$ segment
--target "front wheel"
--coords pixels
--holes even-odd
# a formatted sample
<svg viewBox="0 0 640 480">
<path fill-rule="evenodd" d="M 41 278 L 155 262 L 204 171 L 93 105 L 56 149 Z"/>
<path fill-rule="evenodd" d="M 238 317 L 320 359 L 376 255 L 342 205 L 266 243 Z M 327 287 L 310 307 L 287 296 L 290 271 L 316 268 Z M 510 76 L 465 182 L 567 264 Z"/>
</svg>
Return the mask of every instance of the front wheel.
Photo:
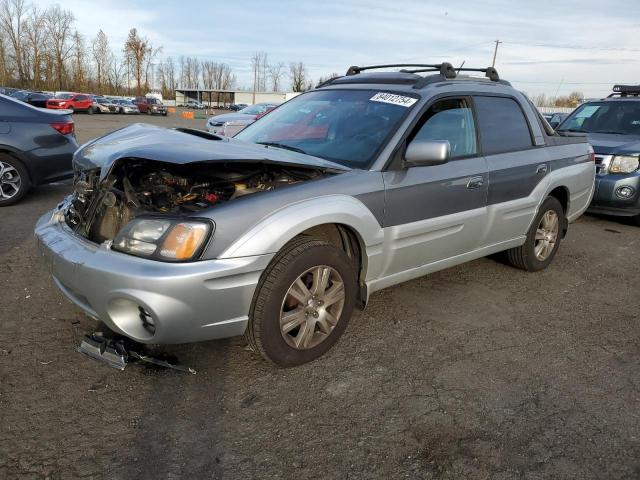
<svg viewBox="0 0 640 480">
<path fill-rule="evenodd" d="M 538 271 L 547 267 L 551 262 L 556 254 L 560 244 L 566 222 L 564 210 L 559 201 L 554 197 L 548 197 L 542 204 L 527 234 L 525 242 L 522 246 L 511 249 L 506 252 L 508 261 L 513 266 L 528 271 Z"/>
<path fill-rule="evenodd" d="M 263 273 L 252 303 L 246 337 L 251 347 L 266 359 L 281 367 L 291 367 L 311 361 L 321 356 L 333 346 L 344 331 L 351 316 L 355 303 L 357 287 L 357 277 L 353 262 L 345 252 L 322 240 L 302 236 L 293 240 L 282 249 Z"/>
</svg>

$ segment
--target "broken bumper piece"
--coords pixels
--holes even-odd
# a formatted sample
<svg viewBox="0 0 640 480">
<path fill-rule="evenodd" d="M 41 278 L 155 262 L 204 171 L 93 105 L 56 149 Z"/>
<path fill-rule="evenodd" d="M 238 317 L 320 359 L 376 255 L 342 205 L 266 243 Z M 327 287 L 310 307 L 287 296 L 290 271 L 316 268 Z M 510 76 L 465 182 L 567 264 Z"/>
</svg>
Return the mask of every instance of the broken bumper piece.
<svg viewBox="0 0 640 480">
<path fill-rule="evenodd" d="M 124 370 L 129 363 L 139 361 L 144 363 L 189 373 L 196 374 L 194 369 L 176 364 L 163 359 L 154 357 L 143 353 L 143 346 L 135 343 L 124 337 L 107 337 L 97 332 L 84 337 L 77 351 L 104 363 L 113 368 Z"/>
</svg>

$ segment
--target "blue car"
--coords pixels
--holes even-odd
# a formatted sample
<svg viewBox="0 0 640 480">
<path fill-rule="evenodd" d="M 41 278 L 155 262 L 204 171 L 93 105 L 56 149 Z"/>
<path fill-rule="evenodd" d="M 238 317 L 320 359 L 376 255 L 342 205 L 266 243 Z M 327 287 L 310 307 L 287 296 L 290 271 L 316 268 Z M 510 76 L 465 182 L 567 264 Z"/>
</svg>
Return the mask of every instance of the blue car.
<svg viewBox="0 0 640 480">
<path fill-rule="evenodd" d="M 73 176 L 72 161 L 73 154 L 78 147 L 75 136 L 74 123 L 69 110 L 44 110 L 0 94 L 0 207 L 7 206 L 16 203 L 26 195 L 31 186 L 48 183 Z"/>
<path fill-rule="evenodd" d="M 640 86 L 615 85 L 611 95 L 604 99 L 585 103 L 576 109 L 557 129 L 560 134 L 570 135 L 577 131 L 579 135 L 586 133 L 595 152 L 596 168 L 595 192 L 589 210 L 595 213 L 631 217 L 635 224 L 640 226 Z"/>
</svg>

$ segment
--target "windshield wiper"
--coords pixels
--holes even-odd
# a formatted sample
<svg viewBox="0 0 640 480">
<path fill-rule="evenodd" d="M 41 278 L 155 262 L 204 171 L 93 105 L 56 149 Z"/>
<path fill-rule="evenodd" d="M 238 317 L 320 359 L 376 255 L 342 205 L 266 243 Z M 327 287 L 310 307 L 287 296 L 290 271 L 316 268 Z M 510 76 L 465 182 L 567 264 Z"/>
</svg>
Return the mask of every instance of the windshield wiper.
<svg viewBox="0 0 640 480">
<path fill-rule="evenodd" d="M 280 148 L 292 151 L 299 153 L 305 154 L 307 153 L 303 150 L 299 148 L 285 144 L 274 142 L 255 142 L 258 144 L 270 147 Z"/>
<path fill-rule="evenodd" d="M 606 134 L 613 134 L 624 135 L 628 134 L 626 132 L 611 130 L 606 130 L 602 131 L 595 131 L 591 133 Z"/>
<path fill-rule="evenodd" d="M 557 132 L 578 132 L 585 133 L 585 131 L 581 129 L 558 129 Z"/>
</svg>

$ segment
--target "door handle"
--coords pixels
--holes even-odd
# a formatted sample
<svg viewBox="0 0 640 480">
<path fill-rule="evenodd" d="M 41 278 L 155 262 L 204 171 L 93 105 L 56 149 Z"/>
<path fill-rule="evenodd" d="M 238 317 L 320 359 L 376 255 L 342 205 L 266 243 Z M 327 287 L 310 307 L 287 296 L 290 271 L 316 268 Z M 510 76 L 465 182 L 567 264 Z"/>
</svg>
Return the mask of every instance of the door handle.
<svg viewBox="0 0 640 480">
<path fill-rule="evenodd" d="M 469 189 L 476 189 L 481 187 L 484 185 L 484 181 L 483 177 L 472 177 L 468 182 L 466 186 Z"/>
<path fill-rule="evenodd" d="M 536 170 L 536 174 L 539 175 L 545 175 L 548 171 L 548 165 L 546 164 L 539 164 Z"/>
</svg>

